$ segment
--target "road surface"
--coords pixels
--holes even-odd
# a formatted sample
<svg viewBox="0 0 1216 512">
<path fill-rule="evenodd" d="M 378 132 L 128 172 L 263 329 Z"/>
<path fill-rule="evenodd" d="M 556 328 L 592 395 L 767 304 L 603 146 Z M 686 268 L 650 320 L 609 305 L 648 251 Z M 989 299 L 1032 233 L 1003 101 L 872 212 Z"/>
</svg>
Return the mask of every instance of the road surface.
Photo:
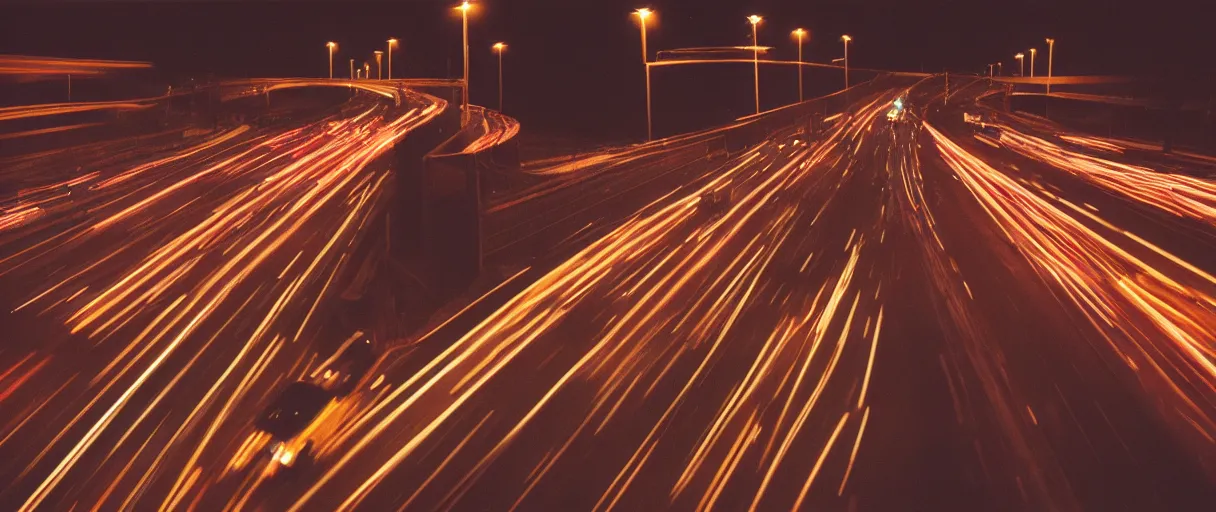
<svg viewBox="0 0 1216 512">
<path fill-rule="evenodd" d="M 2 495 L 8 501 L 63 509 L 71 503 L 165 505 L 186 509 L 343 510 L 785 510 L 1202 510 L 1216 499 L 1214 485 L 1216 290 L 1212 182 L 1105 146 L 1106 140 L 1059 137 L 1024 119 L 995 114 L 999 135 L 983 138 L 963 118 L 989 90 L 982 82 L 954 88 L 948 105 L 940 78 L 928 78 L 914 87 L 858 96 L 849 112 L 812 141 L 792 128 L 705 170 L 688 185 L 635 212 L 605 235 L 570 253 L 541 258 L 466 312 L 383 360 L 376 379 L 357 394 L 318 463 L 286 480 L 223 470 L 252 413 L 280 381 L 310 365 L 290 333 L 312 304 L 299 305 L 288 284 L 312 273 L 262 276 L 295 266 L 285 261 L 239 278 L 253 293 L 240 293 L 223 316 L 250 332 L 267 317 L 290 328 L 260 330 L 247 342 L 209 345 L 202 333 L 237 336 L 214 318 L 163 364 L 212 350 L 242 351 L 226 360 L 288 368 L 258 372 L 176 363 L 218 392 L 193 389 L 183 395 L 161 385 L 115 400 L 141 366 L 105 394 L 78 382 L 100 375 L 96 369 L 64 382 L 76 366 L 95 368 L 31 340 L 0 379 L 5 409 L 35 408 L 45 401 L 67 401 L 0 447 L 16 473 L 47 445 L 53 449 Z M 160 322 L 181 322 L 211 296 L 204 290 L 179 299 L 139 300 L 93 338 L 67 338 L 63 343 L 163 347 L 177 343 Z M 31 305 L 60 316 L 72 330 L 98 306 L 81 306 L 93 282 L 119 282 L 109 258 L 75 251 L 81 262 L 26 258 L 65 284 Z M 248 244 L 252 230 L 198 242 L 224 257 L 190 256 L 205 280 Z M 167 335 L 156 343 L 117 343 L 108 333 L 147 327 Z M 278 250 L 283 260 L 328 254 L 318 246 L 296 243 Z M 122 403 L 113 426 L 95 412 L 78 421 L 70 415 Z M 94 442 L 88 431 L 97 428 L 110 440 L 134 423 L 141 426 L 124 441 Z M 906 119 L 891 123 L 885 115 L 898 96 L 910 107 Z M 319 215 L 317 232 L 342 233 L 332 215 Z M 174 406 L 149 404 L 163 387 L 176 396 Z M 89 333 L 110 317 L 97 317 L 78 330 Z M 604 165 L 639 155 L 635 147 Z M 108 397 L 91 407 L 78 404 L 97 395 Z M 172 383 L 166 370 L 148 378 Z M 150 247 L 175 247 L 157 236 Z M 716 209 L 709 197 L 729 198 Z"/>
<path fill-rule="evenodd" d="M 943 84 L 927 79 L 905 98 L 915 113 L 894 124 L 884 116 L 900 89 L 868 97 L 823 138 L 809 143 L 793 130 L 735 157 L 711 178 L 656 202 L 578 254 L 533 270 L 485 320 L 431 335 L 410 354 L 393 362 L 345 446 L 317 468 L 264 498 L 270 509 L 641 510 L 669 509 L 1198 510 L 1213 499 L 1213 327 L 1216 322 L 1210 243 L 1210 185 L 1175 176 L 1158 178 L 1197 189 L 1151 201 L 1090 177 L 1081 180 L 1014 145 L 1025 135 L 1008 125 L 993 148 L 961 120 L 985 88 L 962 91 L 941 108 Z M 715 212 L 699 204 L 710 191 L 732 197 L 729 209 Z M 1190 229 L 1164 233 L 1152 227 L 1179 221 Z"/>
<path fill-rule="evenodd" d="M 273 391 L 302 374 L 318 354 L 312 340 L 333 320 L 321 300 L 329 289 L 385 189 L 388 166 L 372 163 L 397 141 L 441 112 L 447 105 L 427 95 L 407 94 L 399 108 L 374 95 L 359 95 L 333 115 L 265 128 L 241 126 L 186 140 L 125 139 L 29 156 L 7 162 L 2 176 L 9 191 L 0 207 L 0 277 L 3 281 L 6 341 L 0 349 L 0 404 L 7 413 L 0 428 L 0 508 L 8 510 L 65 510 L 74 503 L 104 510 L 155 508 L 180 509 L 222 470 L 248 430 L 250 419 Z"/>
</svg>

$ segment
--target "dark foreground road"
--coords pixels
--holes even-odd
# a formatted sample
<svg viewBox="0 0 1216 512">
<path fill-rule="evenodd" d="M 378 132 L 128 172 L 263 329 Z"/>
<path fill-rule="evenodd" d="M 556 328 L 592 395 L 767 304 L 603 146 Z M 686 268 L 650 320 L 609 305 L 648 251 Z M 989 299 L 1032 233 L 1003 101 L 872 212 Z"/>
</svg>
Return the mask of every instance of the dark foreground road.
<svg viewBox="0 0 1216 512">
<path fill-rule="evenodd" d="M 1206 510 L 1215 499 L 1216 422 L 1214 205 L 1211 183 L 1174 174 L 1097 170 L 1131 157 L 1074 142 L 1051 148 L 1055 138 L 1020 120 L 1004 117 L 1000 139 L 978 139 L 961 114 L 977 110 L 983 83 L 959 90 L 946 106 L 940 82 L 932 78 L 912 88 L 858 98 L 854 109 L 813 142 L 790 130 L 730 158 L 722 168 L 645 208 L 576 254 L 539 262 L 478 308 L 384 362 L 384 377 L 362 391 L 326 441 L 321 462 L 286 481 L 224 470 L 223 461 L 237 449 L 239 427 L 226 430 L 230 444 L 192 451 L 170 436 L 184 427 L 195 435 L 241 421 L 218 401 L 192 422 L 190 407 L 148 405 L 156 393 L 131 399 L 130 410 L 158 414 L 128 438 L 102 445 L 89 440 L 93 417 L 54 440 L 66 419 L 33 433 L 19 429 L 20 448 L 0 445 L 22 467 L 45 445 L 56 449 L 3 496 L 48 507 L 132 503 L 190 509 L 364 510 Z M 64 382 L 36 365 L 60 358 L 36 349 L 2 378 L 32 374 L 17 389 L 33 389 L 20 410 Z M 259 361 L 292 337 L 277 330 L 250 357 Z M 891 123 L 884 115 L 899 95 L 912 107 L 907 120 Z M 731 196 L 730 207 L 717 213 L 699 203 L 707 191 Z M 272 389 L 266 382 L 239 382 L 237 390 L 258 400 Z M 171 302 L 139 309 L 174 320 L 182 306 Z M 271 304 L 298 304 L 278 287 Z M 68 419 L 82 408 L 61 406 L 54 413 Z M 84 460 L 66 449 L 85 443 Z M 112 481 L 121 491 L 98 498 Z M 116 446 L 122 458 L 101 457 Z M 201 452 L 209 464 L 187 458 Z"/>
</svg>

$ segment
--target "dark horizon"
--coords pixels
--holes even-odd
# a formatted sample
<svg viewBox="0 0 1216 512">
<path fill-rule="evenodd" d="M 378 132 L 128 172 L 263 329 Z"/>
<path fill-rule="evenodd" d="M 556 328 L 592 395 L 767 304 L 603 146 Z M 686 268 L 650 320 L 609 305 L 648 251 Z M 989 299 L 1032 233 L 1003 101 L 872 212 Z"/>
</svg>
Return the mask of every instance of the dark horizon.
<svg viewBox="0 0 1216 512">
<path fill-rule="evenodd" d="M 1014 54 L 1037 45 L 1039 74 L 1047 70 L 1046 37 L 1056 37 L 1055 74 L 1124 74 L 1165 77 L 1184 82 L 1207 82 L 1213 73 L 1195 40 L 1202 17 L 1162 7 L 1143 8 L 1141 3 L 1074 2 L 1067 6 L 1040 0 L 1014 2 L 998 8 L 951 0 L 914 3 L 889 0 L 837 1 L 803 7 L 767 0 L 749 2 L 608 0 L 585 6 L 549 0 L 483 1 L 470 21 L 472 101 L 494 107 L 497 100 L 497 62 L 489 48 L 496 40 L 508 42 L 505 65 L 506 112 L 517 116 L 531 129 L 546 132 L 575 131 L 589 136 L 615 138 L 635 135 L 643 93 L 637 25 L 628 13 L 645 5 L 659 12 L 648 33 L 650 52 L 681 47 L 748 44 L 751 35 L 744 15 L 763 14 L 759 43 L 774 47 L 774 58 L 794 59 L 797 47 L 789 33 L 799 26 L 812 32 L 804 48 L 806 60 L 825 62 L 841 56 L 840 34 L 851 34 L 850 59 L 852 67 L 915 71 L 983 72 L 987 62 L 1004 61 L 1006 75 L 1014 72 Z M 1 53 L 152 61 L 166 77 L 212 73 L 221 76 L 324 76 L 327 72 L 325 41 L 336 40 L 335 76 L 347 75 L 350 58 L 374 63 L 372 53 L 390 36 L 403 41 L 393 60 L 397 77 L 457 77 L 461 70 L 460 19 L 451 8 L 456 2 L 424 0 L 397 2 L 370 0 L 342 2 L 311 0 L 193 2 L 184 0 L 132 2 L 58 0 L 3 7 Z M 675 116 L 695 125 L 749 113 L 749 77 L 732 68 L 706 69 L 656 69 L 656 129 L 665 133 L 694 127 L 664 122 Z M 797 99 L 791 70 L 762 70 L 762 102 L 767 109 Z M 843 79 L 833 70 L 807 74 L 807 95 L 832 93 Z M 573 103 L 588 111 L 587 126 L 571 127 L 565 113 Z M 688 120 L 688 110 L 701 110 L 705 119 Z M 612 115 L 614 124 L 590 123 Z M 664 108 L 678 110 L 679 116 L 663 113 Z"/>
</svg>

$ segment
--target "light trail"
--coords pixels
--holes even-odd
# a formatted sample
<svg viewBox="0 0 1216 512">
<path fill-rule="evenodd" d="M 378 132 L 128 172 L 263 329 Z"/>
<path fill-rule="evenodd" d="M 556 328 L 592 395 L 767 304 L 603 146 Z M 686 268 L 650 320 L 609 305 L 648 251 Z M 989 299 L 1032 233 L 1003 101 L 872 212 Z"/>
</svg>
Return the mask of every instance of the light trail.
<svg viewBox="0 0 1216 512">
<path fill-rule="evenodd" d="M 880 333 L 881 294 L 859 269 L 872 264 L 867 247 L 877 246 L 877 233 L 840 239 L 848 261 L 829 270 L 817 298 L 786 298 L 766 276 L 817 226 L 797 203 L 773 203 L 791 191 L 823 186 L 840 176 L 829 168 L 846 161 L 836 143 L 875 122 L 882 109 L 869 107 L 815 146 L 765 144 L 739 157 L 733 166 L 684 198 L 640 214 L 538 280 L 388 393 L 370 412 L 374 417 L 316 482 L 299 496 L 290 510 L 320 507 L 347 510 L 357 507 L 404 465 L 416 466 L 447 434 L 467 426 L 482 433 L 474 440 L 467 437 L 430 472 L 421 473 L 410 503 L 444 485 L 447 492 L 440 502 L 452 507 L 513 446 L 541 423 L 555 421 L 556 405 L 580 396 L 576 422 L 561 435 L 546 438 L 549 452 L 529 465 L 534 468 L 513 500 L 520 506 L 539 482 L 552 477 L 566 450 L 639 421 L 638 410 L 658 411 L 632 439 L 633 453 L 621 453 L 616 480 L 608 483 L 596 509 L 617 508 L 642 473 L 670 482 L 670 498 L 712 507 L 730 487 L 751 485 L 758 501 L 792 504 L 797 496 L 767 496 L 760 478 L 794 473 L 807 488 L 830 451 L 845 456 L 860 440 L 839 451 L 830 447 L 844 425 L 856 431 L 869 404 L 857 391 L 868 384 Z M 494 407 L 491 427 L 480 404 L 502 390 L 489 386 L 541 358 L 554 363 L 534 369 L 520 405 Z M 741 350 L 742 326 L 775 300 L 778 329 Z M 562 326 L 577 317 L 583 326 L 591 315 L 591 335 L 562 348 L 556 359 L 544 356 Z M 707 222 L 699 199 L 705 191 L 738 189 L 738 199 L 721 217 Z M 791 445 L 819 444 L 820 465 L 788 456 Z M 678 471 L 650 456 L 675 449 L 691 458 Z M 693 400 L 719 400 L 720 406 L 694 415 L 683 406 Z M 705 428 L 698 436 L 671 436 L 670 430 L 691 424 Z M 709 393 L 701 387 L 722 378 L 735 385 Z M 742 357 L 748 364 L 726 370 L 722 360 Z M 758 463 L 760 471 L 746 478 L 738 474 Z M 370 448 L 394 446 L 384 454 Z"/>
<path fill-rule="evenodd" d="M 106 483 L 100 507 L 156 501 L 172 509 L 194 501 L 221 474 L 217 468 L 242 446 L 230 440 L 247 429 L 246 415 L 267 386 L 274 386 L 310 356 L 308 345 L 283 336 L 301 330 L 304 313 L 316 308 L 318 292 L 347 257 L 358 232 L 386 189 L 388 169 L 370 164 L 403 137 L 441 113 L 447 104 L 428 96 L 400 92 L 411 107 L 395 109 L 369 101 L 350 117 L 325 119 L 297 129 L 232 130 L 142 165 L 99 169 L 77 177 L 24 189 L 13 198 L 0 198 L 4 209 L 3 274 L 36 275 L 61 266 L 27 304 L 57 315 L 77 336 L 68 345 L 86 344 L 88 357 L 55 358 L 42 372 L 31 371 L 8 400 L 55 400 L 56 408 L 77 414 L 39 420 L 45 432 L 21 431 L 24 422 L 5 435 L 47 440 L 24 447 L 4 446 L 8 464 L 27 464 L 31 492 L 20 510 L 54 507 L 91 492 L 91 487 L 63 487 L 67 475 L 82 479 L 119 472 L 119 480 Z M 62 393 L 43 394 L 57 388 L 38 379 L 51 370 L 85 376 Z M 58 449 L 31 457 L 26 453 L 34 446 Z"/>
<path fill-rule="evenodd" d="M 1150 391 L 1170 405 L 1168 413 L 1197 438 L 1211 440 L 1216 434 L 1216 404 L 1213 400 L 1216 381 L 1216 278 L 1087 210 L 1053 195 L 1027 188 L 958 146 L 930 125 L 925 125 L 947 163 L 1014 245 L 1031 262 L 1045 282 L 1056 284 L 1059 298 L 1083 313 L 1097 334 Z M 1153 196 L 1162 182 L 1187 184 L 1183 176 L 1142 182 L 1140 191 L 1127 190 L 1116 183 L 1117 179 L 1095 164 L 1086 176 L 1172 211 L 1186 202 L 1186 190 L 1174 196 Z M 1128 180 L 1144 179 L 1133 170 L 1128 172 Z M 1177 210 L 1201 215 L 1202 210 Z"/>
<path fill-rule="evenodd" d="M 1006 126 L 1001 132 L 1001 145 L 1029 158 L 1043 162 L 1070 173 L 1104 189 L 1110 190 L 1136 201 L 1153 206 L 1177 216 L 1195 219 L 1216 227 L 1216 184 L 1211 181 L 1178 174 L 1160 172 L 1146 167 L 1126 164 L 1065 149 L 1044 139 L 1020 133 Z M 1065 140 L 1110 151 L 1121 151 L 1118 146 L 1101 140 L 1064 136 Z"/>
</svg>

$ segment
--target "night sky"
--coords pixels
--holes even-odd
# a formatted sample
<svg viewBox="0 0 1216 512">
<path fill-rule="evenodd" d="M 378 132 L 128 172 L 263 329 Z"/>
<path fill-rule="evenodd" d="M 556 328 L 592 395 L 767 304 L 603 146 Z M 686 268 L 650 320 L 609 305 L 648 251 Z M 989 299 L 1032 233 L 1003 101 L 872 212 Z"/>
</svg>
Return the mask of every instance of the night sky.
<svg viewBox="0 0 1216 512">
<path fill-rule="evenodd" d="M 505 111 L 541 131 L 569 130 L 596 137 L 630 137 L 639 121 L 643 91 L 638 31 L 630 11 L 647 5 L 660 13 L 649 33 L 651 50 L 697 46 L 747 44 L 751 34 L 745 15 L 763 14 L 759 43 L 776 46 L 775 57 L 793 59 L 796 48 L 789 31 L 802 26 L 813 33 L 805 49 L 808 60 L 825 61 L 841 56 L 840 34 L 847 33 L 855 38 L 849 50 L 852 66 L 888 69 L 982 71 L 987 63 L 1003 59 L 1008 72 L 1016 63 L 1012 54 L 1038 46 L 1040 71 L 1046 70 L 1046 36 L 1056 37 L 1056 74 L 1130 74 L 1164 76 L 1187 82 L 1211 79 L 1216 43 L 1199 0 L 1152 2 L 1111 1 L 859 0 L 780 1 L 776 0 L 482 0 L 471 22 L 473 102 L 491 105 L 496 102 L 496 61 L 489 48 L 494 41 L 507 41 Z M 394 71 L 409 76 L 457 76 L 460 71 L 460 21 L 451 1 L 415 0 L 277 1 L 221 1 L 201 3 L 170 0 L 129 3 L 104 0 L 16 2 L 5 0 L 0 17 L 0 53 L 149 60 L 169 79 L 206 71 L 223 76 L 323 76 L 327 71 L 325 40 L 339 42 L 334 73 L 347 74 L 349 58 L 375 63 L 371 55 L 390 35 L 403 41 L 394 58 Z M 656 130 L 667 133 L 748 113 L 750 78 L 744 69 L 691 70 L 675 68 L 656 70 Z M 762 72 L 763 101 L 766 108 L 796 99 L 795 76 L 789 69 Z M 829 92 L 841 81 L 839 74 L 808 74 L 808 95 Z M 588 112 L 577 126 L 570 125 L 568 111 L 576 105 Z"/>
</svg>

